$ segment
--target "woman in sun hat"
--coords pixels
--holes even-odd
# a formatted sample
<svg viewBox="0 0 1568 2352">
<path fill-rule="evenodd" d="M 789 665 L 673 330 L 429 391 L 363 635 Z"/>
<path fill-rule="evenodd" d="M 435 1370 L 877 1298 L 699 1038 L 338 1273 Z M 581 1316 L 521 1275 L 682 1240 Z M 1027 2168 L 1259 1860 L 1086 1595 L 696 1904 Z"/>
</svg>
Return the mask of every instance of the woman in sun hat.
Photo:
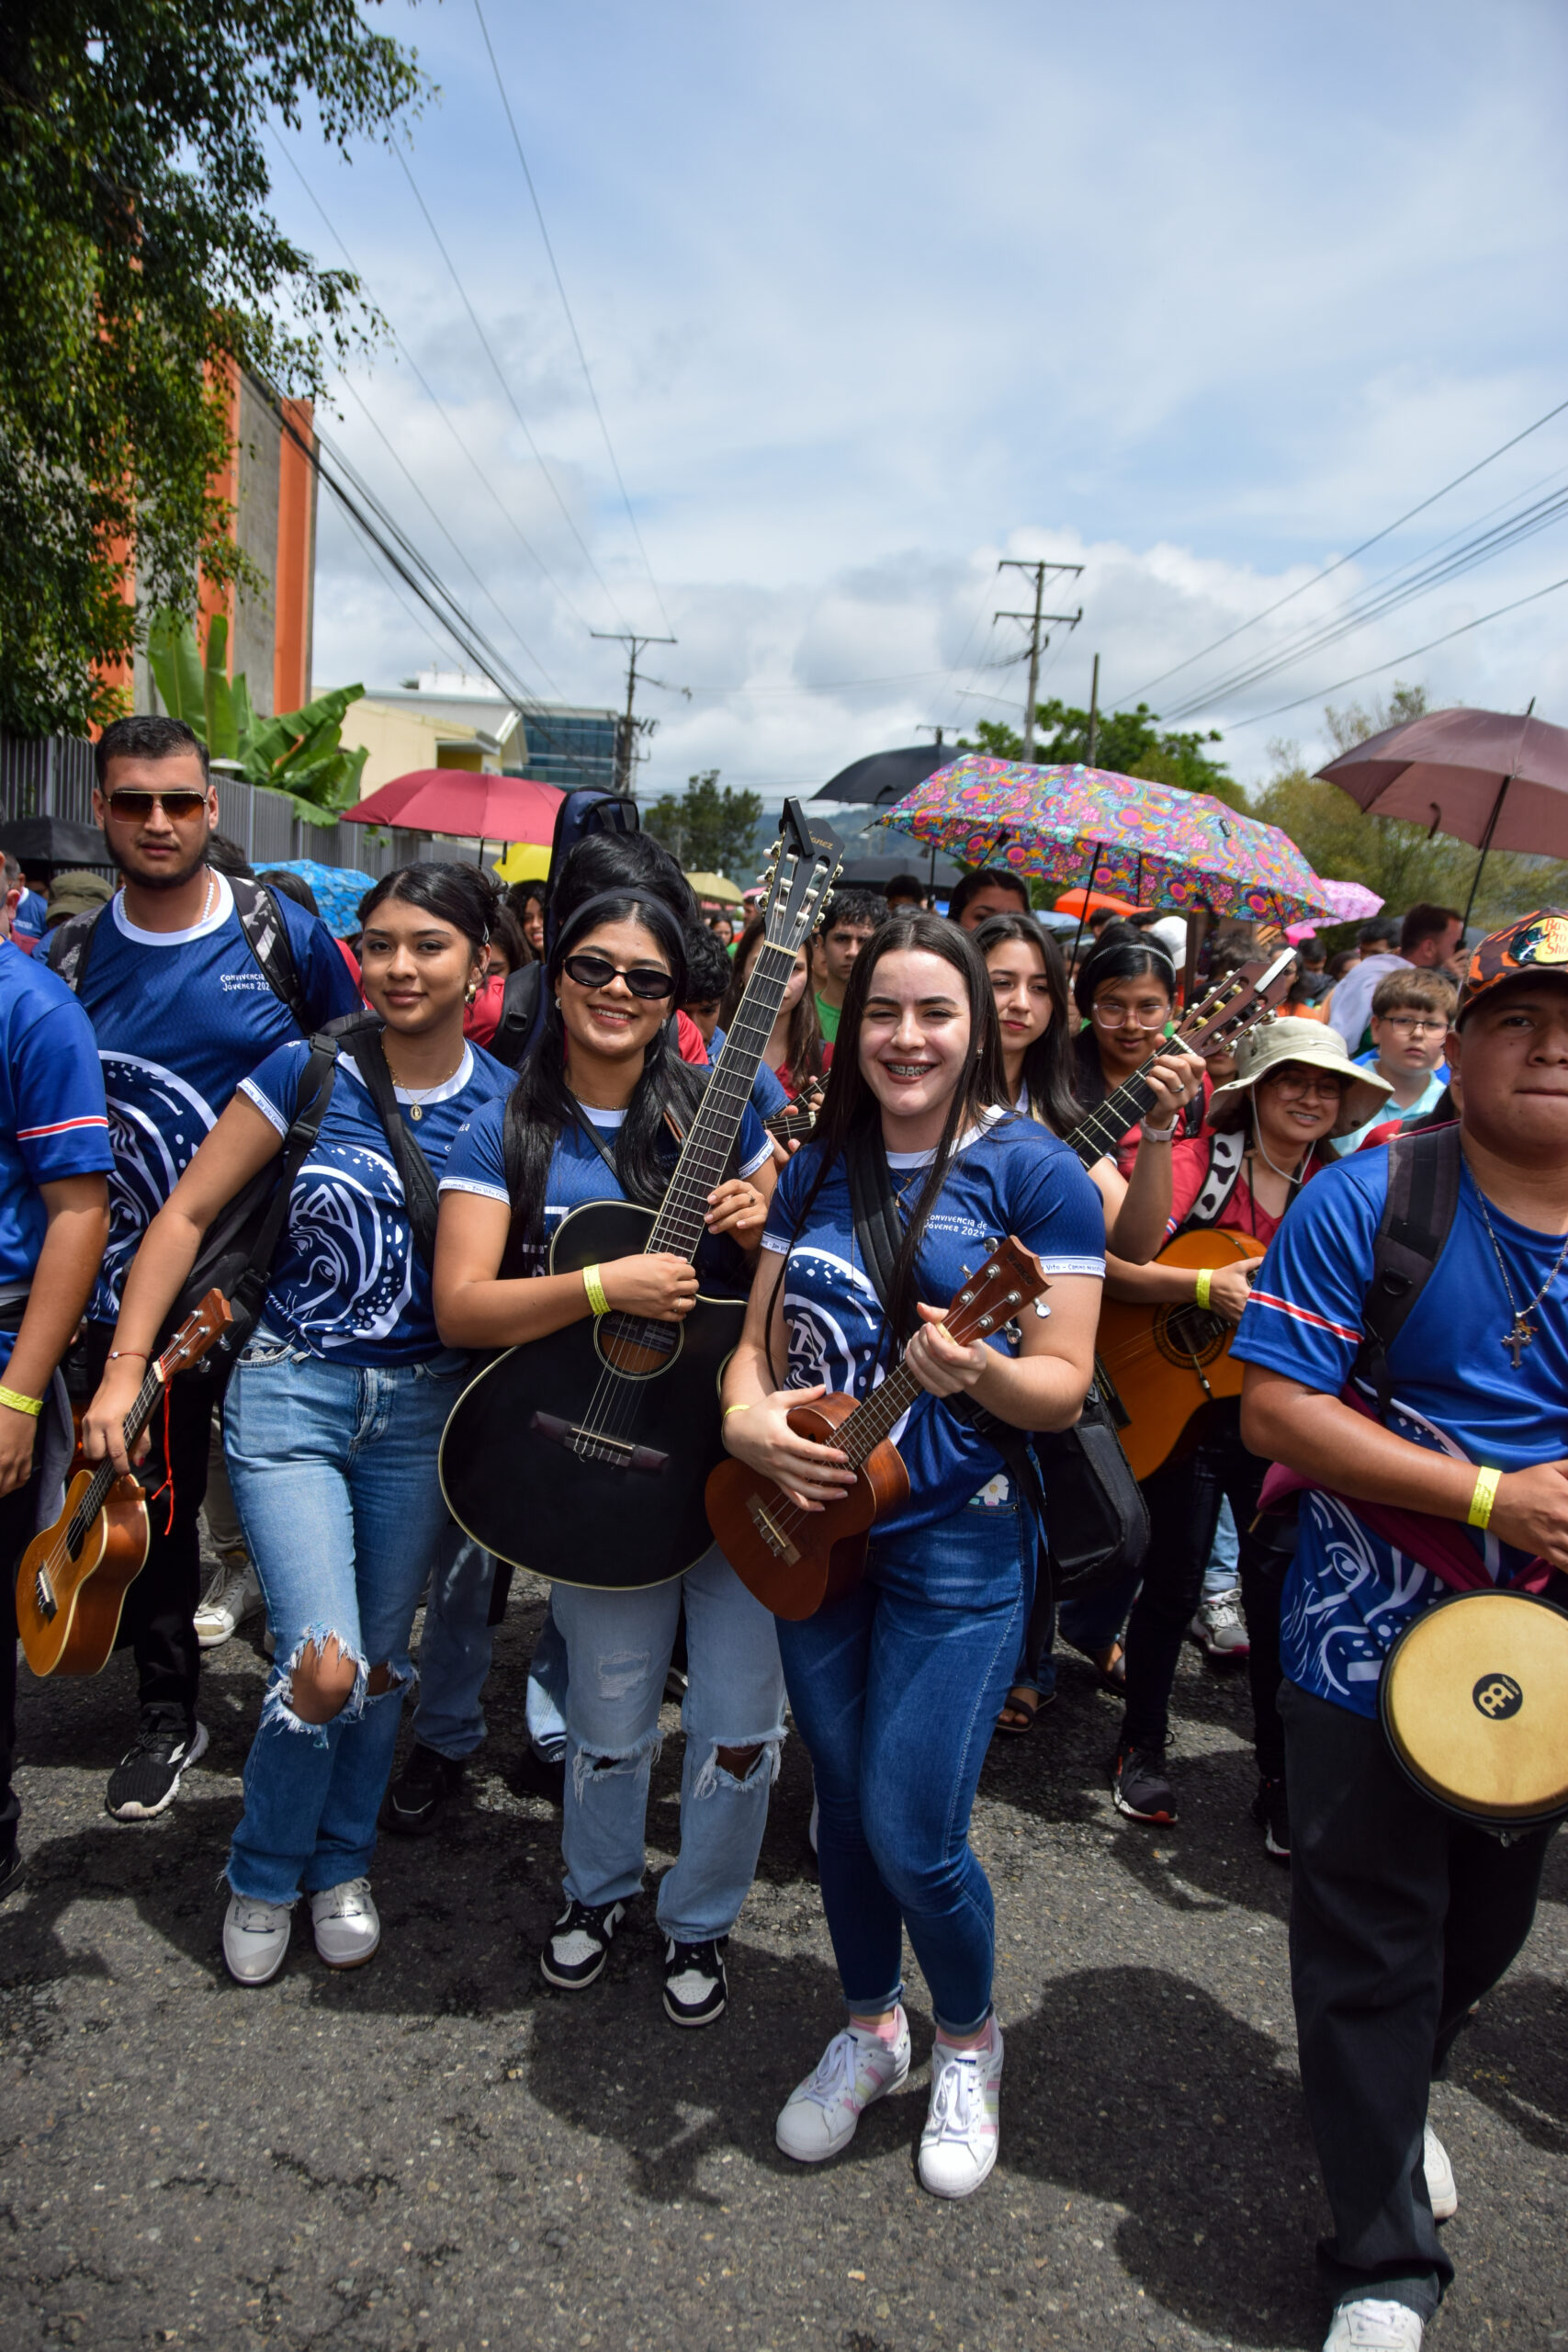
<svg viewBox="0 0 1568 2352">
<path fill-rule="evenodd" d="M 1284 1861 L 1290 1849 L 1281 1729 L 1277 1712 L 1279 1600 L 1283 1564 L 1251 1529 L 1267 1465 L 1241 1443 L 1237 1398 L 1206 1407 L 1200 1444 L 1142 1482 L 1152 1529 L 1142 1589 L 1125 1638 L 1127 1704 L 1112 1769 L 1116 1808 L 1130 1818 L 1162 1826 L 1176 1820 L 1176 1803 L 1165 1765 L 1170 1695 L 1185 1632 L 1197 1609 L 1222 1498 L 1229 1498 L 1240 1538 L 1240 1580 L 1250 1645 L 1249 1663 L 1260 1786 L 1252 1809 L 1270 1855 Z M 1366 1122 L 1392 1091 L 1377 1072 L 1356 1066 L 1338 1033 L 1320 1022 L 1280 1017 L 1253 1031 L 1236 1046 L 1235 1075 L 1211 1096 L 1203 1134 L 1173 1146 L 1171 1237 L 1196 1229 L 1229 1230 L 1268 1245 L 1303 1184 L 1335 1162 L 1325 1141 Z M 1238 1251 L 1235 1261 L 1211 1272 L 1159 1263 L 1118 1269 L 1111 1294 L 1145 1306 L 1198 1305 L 1232 1325 L 1240 1319 L 1259 1258 Z"/>
</svg>

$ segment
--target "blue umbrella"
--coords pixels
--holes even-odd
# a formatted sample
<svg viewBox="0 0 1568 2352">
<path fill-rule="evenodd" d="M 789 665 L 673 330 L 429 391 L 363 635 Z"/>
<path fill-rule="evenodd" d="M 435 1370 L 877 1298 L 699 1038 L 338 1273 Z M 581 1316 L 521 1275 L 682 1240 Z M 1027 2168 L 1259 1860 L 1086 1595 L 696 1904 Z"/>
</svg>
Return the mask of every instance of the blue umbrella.
<svg viewBox="0 0 1568 2352">
<path fill-rule="evenodd" d="M 276 862 L 265 871 L 284 870 L 299 876 L 310 888 L 321 917 L 335 937 L 345 937 L 359 930 L 358 904 L 377 878 L 361 869 L 330 866 L 310 858 Z"/>
</svg>

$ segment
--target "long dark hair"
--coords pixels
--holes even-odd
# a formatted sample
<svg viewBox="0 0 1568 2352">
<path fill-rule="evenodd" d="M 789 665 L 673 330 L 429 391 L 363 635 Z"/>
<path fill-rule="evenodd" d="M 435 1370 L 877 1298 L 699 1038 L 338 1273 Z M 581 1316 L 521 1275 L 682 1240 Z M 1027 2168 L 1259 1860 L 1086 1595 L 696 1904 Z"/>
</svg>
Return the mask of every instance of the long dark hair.
<svg viewBox="0 0 1568 2352">
<path fill-rule="evenodd" d="M 377 881 L 359 901 L 358 924 L 362 932 L 382 904 L 389 900 L 407 903 L 452 926 L 469 941 L 477 954 L 487 950 L 501 899 L 501 887 L 491 876 L 473 866 L 428 861 L 407 865 Z"/>
<path fill-rule="evenodd" d="M 821 1077 L 823 1067 L 823 1036 L 811 979 L 808 952 L 806 985 L 789 1018 L 786 1052 L 792 1084 L 797 1092 L 808 1080 Z M 746 922 L 734 950 L 731 975 L 719 1016 L 719 1025 L 727 1031 L 732 1024 L 747 983 L 753 949 L 765 934 L 765 916 L 760 912 Z"/>
<path fill-rule="evenodd" d="M 1073 1019 L 1070 1012 L 1066 965 L 1057 941 L 1030 916 L 1008 914 L 988 919 L 973 932 L 974 944 L 984 961 L 995 948 L 1014 941 L 1038 949 L 1049 991 L 1051 1016 L 1047 1028 L 1027 1047 L 1022 1067 L 1022 1077 L 1032 1114 L 1059 1136 L 1067 1135 L 1085 1115 L 1074 1088 Z"/>
<path fill-rule="evenodd" d="M 1149 977 L 1156 979 L 1174 1001 L 1176 987 L 1175 966 L 1170 956 L 1156 943 L 1120 938 L 1097 947 L 1082 964 L 1075 979 L 1073 993 L 1078 1012 L 1086 1020 L 1089 1017 L 1098 988 L 1114 980 Z"/>
<path fill-rule="evenodd" d="M 504 1145 L 509 1180 L 515 1182 L 512 1247 L 537 1249 L 544 1242 L 546 1193 L 551 1157 L 564 1129 L 581 1117 L 567 1081 L 567 1035 L 556 996 L 563 961 L 583 936 L 606 924 L 634 920 L 656 940 L 675 982 L 670 1005 L 677 1004 L 686 985 L 685 950 L 680 922 L 661 899 L 628 891 L 609 891 L 580 903 L 561 923 L 545 968 L 547 1006 L 540 1042 L 522 1066 L 506 1106 Z M 664 1113 L 672 1109 L 683 1126 L 688 1125 L 702 1088 L 698 1074 L 682 1062 L 673 1041 L 673 1023 L 662 1020 L 646 1046 L 642 1072 L 615 1139 L 614 1157 L 617 1177 L 627 1198 L 652 1207 L 664 1197 L 671 1164 L 660 1147 L 669 1139 Z"/>
<path fill-rule="evenodd" d="M 888 1353 L 913 1329 L 919 1294 L 918 1258 L 926 1226 L 942 1188 L 959 1138 L 975 1126 L 983 1112 L 1006 1104 L 1006 1083 L 989 975 L 971 935 L 944 919 L 924 912 L 893 914 L 881 924 L 852 967 L 822 1110 L 807 1149 L 817 1157 L 814 1176 L 796 1221 L 793 1243 L 833 1164 L 864 1136 L 882 1148 L 880 1102 L 861 1072 L 858 1047 L 860 1027 L 876 968 L 890 952 L 930 952 L 949 963 L 962 978 L 970 1010 L 971 1035 L 964 1073 L 953 1091 L 931 1165 L 907 1220 L 896 1259 L 882 1344 Z"/>
</svg>

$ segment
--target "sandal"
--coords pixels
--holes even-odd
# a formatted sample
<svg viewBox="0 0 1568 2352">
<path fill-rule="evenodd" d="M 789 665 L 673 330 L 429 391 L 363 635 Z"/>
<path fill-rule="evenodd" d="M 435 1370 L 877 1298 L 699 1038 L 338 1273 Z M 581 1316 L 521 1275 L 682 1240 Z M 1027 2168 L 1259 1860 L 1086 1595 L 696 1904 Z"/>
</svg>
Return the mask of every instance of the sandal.
<svg viewBox="0 0 1568 2352">
<path fill-rule="evenodd" d="M 1016 1686 L 1010 1691 L 997 1720 L 994 1732 L 998 1736 L 1022 1736 L 1031 1730 L 1045 1702 L 1040 1693 L 1028 1686 Z M 1009 1716 L 1022 1718 L 1010 1722 Z"/>
</svg>

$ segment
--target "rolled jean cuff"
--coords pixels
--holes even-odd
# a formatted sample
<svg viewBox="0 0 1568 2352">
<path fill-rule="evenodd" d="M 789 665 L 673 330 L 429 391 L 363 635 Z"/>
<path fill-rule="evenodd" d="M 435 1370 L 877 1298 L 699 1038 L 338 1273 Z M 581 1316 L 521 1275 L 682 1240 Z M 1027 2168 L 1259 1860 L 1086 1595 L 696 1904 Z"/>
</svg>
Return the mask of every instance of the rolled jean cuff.
<svg viewBox="0 0 1568 2352">
<path fill-rule="evenodd" d="M 994 2003 L 988 2000 L 985 2008 L 973 2021 L 965 2024 L 948 2022 L 933 2013 L 933 2021 L 937 2037 L 944 2041 L 962 2040 L 979 2033 L 994 2015 Z"/>
<path fill-rule="evenodd" d="M 851 2016 L 874 2017 L 889 2012 L 902 2002 L 905 1987 L 901 1978 L 888 1993 L 863 1999 L 852 1997 L 846 1992 L 845 1998 L 846 2012 Z"/>
</svg>

